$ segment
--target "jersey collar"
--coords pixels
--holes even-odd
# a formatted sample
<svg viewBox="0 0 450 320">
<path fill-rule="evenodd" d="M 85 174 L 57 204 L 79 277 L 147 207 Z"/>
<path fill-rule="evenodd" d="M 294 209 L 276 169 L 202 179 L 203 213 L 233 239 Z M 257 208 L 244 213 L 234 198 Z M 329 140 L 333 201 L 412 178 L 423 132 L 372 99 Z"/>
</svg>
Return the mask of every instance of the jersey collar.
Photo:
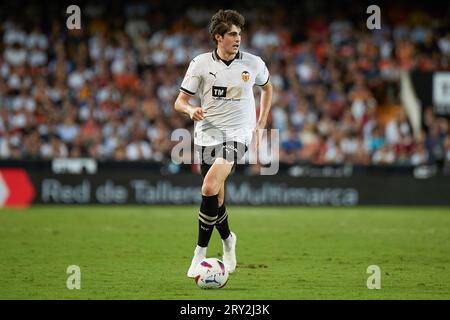
<svg viewBox="0 0 450 320">
<path fill-rule="evenodd" d="M 217 48 L 212 52 L 213 60 L 216 61 L 221 61 L 227 65 L 228 67 L 234 60 L 238 59 L 242 59 L 242 52 L 238 51 L 234 58 L 231 60 L 225 60 L 221 59 L 217 53 Z"/>
</svg>

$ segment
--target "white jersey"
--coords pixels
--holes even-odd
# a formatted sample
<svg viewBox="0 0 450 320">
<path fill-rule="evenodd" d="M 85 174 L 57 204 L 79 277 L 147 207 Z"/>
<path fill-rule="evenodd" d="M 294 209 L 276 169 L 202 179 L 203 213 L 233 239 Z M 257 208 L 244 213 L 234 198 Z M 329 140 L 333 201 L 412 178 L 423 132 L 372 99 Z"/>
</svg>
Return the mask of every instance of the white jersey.
<svg viewBox="0 0 450 320">
<path fill-rule="evenodd" d="M 237 141 L 249 145 L 252 138 L 252 133 L 256 125 L 256 117 L 255 102 L 253 90 L 254 85 L 264 86 L 269 80 L 269 72 L 264 62 L 260 57 L 244 52 L 238 52 L 235 59 L 230 63 L 226 63 L 220 59 L 216 51 L 198 55 L 191 62 L 179 90 L 191 95 L 197 94 L 200 99 L 201 107 L 206 110 L 203 121 L 195 121 L 194 144 L 204 146 L 209 146 L 219 144 L 226 141 Z"/>
</svg>

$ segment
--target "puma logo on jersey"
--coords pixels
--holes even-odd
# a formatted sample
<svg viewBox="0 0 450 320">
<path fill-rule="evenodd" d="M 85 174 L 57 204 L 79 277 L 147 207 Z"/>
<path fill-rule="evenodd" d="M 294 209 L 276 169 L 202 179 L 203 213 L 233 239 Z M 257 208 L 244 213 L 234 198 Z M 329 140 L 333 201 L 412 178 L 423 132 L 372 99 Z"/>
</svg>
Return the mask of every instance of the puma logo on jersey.
<svg viewBox="0 0 450 320">
<path fill-rule="evenodd" d="M 211 72 L 208 73 L 212 75 L 216 78 L 217 72 L 215 74 Z"/>
</svg>

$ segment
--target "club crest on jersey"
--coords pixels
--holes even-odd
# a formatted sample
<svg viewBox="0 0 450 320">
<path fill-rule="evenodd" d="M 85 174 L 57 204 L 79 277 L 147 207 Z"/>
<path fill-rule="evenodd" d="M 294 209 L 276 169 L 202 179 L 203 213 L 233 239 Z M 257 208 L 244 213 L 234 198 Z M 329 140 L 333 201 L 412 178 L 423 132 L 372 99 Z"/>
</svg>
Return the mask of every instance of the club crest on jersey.
<svg viewBox="0 0 450 320">
<path fill-rule="evenodd" d="M 243 81 L 246 82 L 250 79 L 250 75 L 248 71 L 243 71 L 241 75 Z"/>
</svg>

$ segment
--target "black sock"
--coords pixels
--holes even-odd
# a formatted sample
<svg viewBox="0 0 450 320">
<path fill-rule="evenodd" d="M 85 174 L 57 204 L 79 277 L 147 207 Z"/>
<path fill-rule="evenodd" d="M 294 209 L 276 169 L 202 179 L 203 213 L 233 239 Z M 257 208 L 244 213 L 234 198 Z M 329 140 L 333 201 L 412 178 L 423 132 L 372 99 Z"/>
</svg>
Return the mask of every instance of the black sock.
<svg viewBox="0 0 450 320">
<path fill-rule="evenodd" d="M 228 215 L 226 211 L 225 203 L 224 202 L 220 208 L 219 206 L 218 213 L 218 217 L 215 225 L 222 239 L 224 240 L 228 238 L 230 234 L 230 231 L 228 221 Z"/>
<path fill-rule="evenodd" d="M 218 213 L 218 195 L 210 196 L 206 196 L 202 195 L 202 201 L 199 214 L 199 219 L 198 246 L 203 247 L 207 247 L 213 231 L 214 230 L 214 226 L 216 222 Z"/>
</svg>

